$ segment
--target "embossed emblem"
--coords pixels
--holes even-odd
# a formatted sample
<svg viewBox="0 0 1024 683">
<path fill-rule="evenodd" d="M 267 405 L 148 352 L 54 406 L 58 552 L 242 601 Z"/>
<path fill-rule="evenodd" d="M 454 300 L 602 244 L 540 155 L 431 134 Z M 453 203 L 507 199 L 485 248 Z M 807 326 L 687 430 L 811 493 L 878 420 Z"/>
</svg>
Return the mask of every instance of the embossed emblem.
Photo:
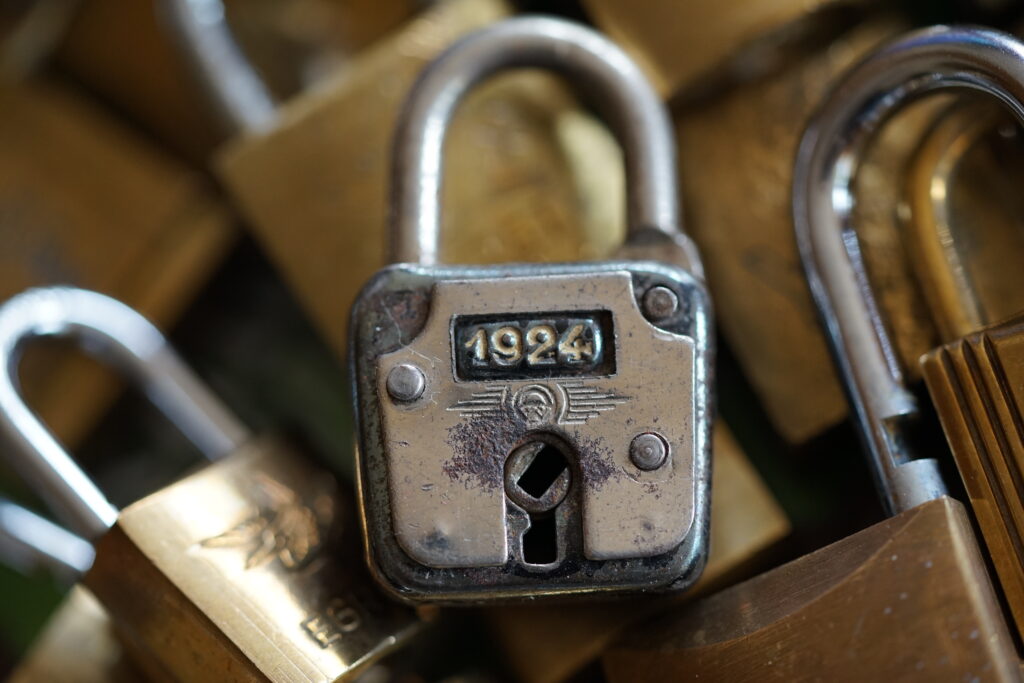
<svg viewBox="0 0 1024 683">
<path fill-rule="evenodd" d="M 514 395 L 513 404 L 517 412 L 528 424 L 533 425 L 544 423 L 550 421 L 554 414 L 555 407 L 555 398 L 553 392 L 547 387 L 541 384 L 533 384 L 519 389 Z"/>
<path fill-rule="evenodd" d="M 506 385 L 492 384 L 449 406 L 447 410 L 457 412 L 464 418 L 472 418 L 484 415 L 496 415 L 506 410 L 510 410 L 529 425 L 533 426 L 553 422 L 560 424 L 581 424 L 628 401 L 629 397 L 616 394 L 612 391 L 575 381 L 545 384 L 541 383 L 530 384 L 514 389 Z"/>
<path fill-rule="evenodd" d="M 333 516 L 333 503 L 329 496 L 319 496 L 314 506 L 308 505 L 290 488 L 263 474 L 253 476 L 256 498 L 261 501 L 250 516 L 234 527 L 218 535 L 201 541 L 200 545 L 205 548 L 238 548 L 246 551 L 245 569 L 250 569 L 264 565 L 276 559 L 288 570 L 297 570 L 319 550 L 322 540 L 321 530 L 329 524 Z"/>
</svg>

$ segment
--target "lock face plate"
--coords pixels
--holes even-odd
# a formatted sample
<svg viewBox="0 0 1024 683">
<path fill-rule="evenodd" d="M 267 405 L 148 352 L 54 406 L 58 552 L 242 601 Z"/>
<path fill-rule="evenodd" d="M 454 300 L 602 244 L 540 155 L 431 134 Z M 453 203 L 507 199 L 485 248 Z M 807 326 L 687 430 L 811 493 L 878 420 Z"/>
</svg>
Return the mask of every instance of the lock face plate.
<svg viewBox="0 0 1024 683">
<path fill-rule="evenodd" d="M 96 562 L 84 582 L 148 654 L 181 680 L 210 681 L 261 679 L 319 681 L 347 679 L 406 640 L 420 625 L 414 611 L 385 598 L 360 561 L 357 518 L 333 476 L 275 441 L 258 440 L 220 461 L 124 509 L 113 529 L 98 542 Z"/>
<path fill-rule="evenodd" d="M 625 263 L 483 267 L 422 267 L 404 264 L 385 269 L 365 288 L 352 313 L 353 374 L 358 413 L 360 484 L 370 563 L 379 579 L 398 595 L 412 600 L 473 601 L 552 594 L 684 588 L 697 578 L 706 555 L 710 417 L 709 303 L 702 284 L 685 271 L 662 263 Z M 645 295 L 655 289 L 662 302 L 645 317 Z"/>
</svg>

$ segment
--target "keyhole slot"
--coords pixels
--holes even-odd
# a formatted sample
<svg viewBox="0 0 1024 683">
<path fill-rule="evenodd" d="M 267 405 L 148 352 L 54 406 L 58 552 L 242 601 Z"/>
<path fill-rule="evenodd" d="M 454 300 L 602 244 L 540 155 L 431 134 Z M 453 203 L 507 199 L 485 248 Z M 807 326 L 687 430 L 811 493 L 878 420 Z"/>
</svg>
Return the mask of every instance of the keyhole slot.
<svg viewBox="0 0 1024 683">
<path fill-rule="evenodd" d="M 529 526 L 521 535 L 521 551 L 524 564 L 543 566 L 553 565 L 559 561 L 560 551 L 559 507 L 565 499 L 569 491 L 572 473 L 567 447 L 556 437 L 539 433 L 536 438 L 514 449 L 506 461 L 505 484 L 507 494 L 510 500 L 525 511 L 529 517 Z"/>
<path fill-rule="evenodd" d="M 549 514 L 544 516 L 531 515 L 531 526 L 524 534 L 522 540 L 522 547 L 523 559 L 527 564 L 546 565 L 558 561 L 558 540 L 557 525 L 555 515 Z"/>
<path fill-rule="evenodd" d="M 544 443 L 522 475 L 517 479 L 517 484 L 520 489 L 536 499 L 541 499 L 558 480 L 562 473 L 568 469 L 568 463 L 562 453 L 552 445 Z"/>
</svg>

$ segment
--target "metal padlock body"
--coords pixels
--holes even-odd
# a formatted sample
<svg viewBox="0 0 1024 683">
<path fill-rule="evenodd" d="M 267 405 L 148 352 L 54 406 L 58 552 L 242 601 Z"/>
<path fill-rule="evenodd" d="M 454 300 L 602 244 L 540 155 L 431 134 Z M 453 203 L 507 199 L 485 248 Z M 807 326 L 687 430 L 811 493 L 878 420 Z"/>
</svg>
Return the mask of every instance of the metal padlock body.
<svg viewBox="0 0 1024 683">
<path fill-rule="evenodd" d="M 379 272 L 356 301 L 351 322 L 355 388 L 360 431 L 359 480 L 371 567 L 384 584 L 401 597 L 427 593 L 436 601 L 617 590 L 683 589 L 697 579 L 707 554 L 711 409 L 708 385 L 711 371 L 709 299 L 703 283 L 683 269 L 651 261 L 584 264 L 474 267 L 396 265 Z M 506 496 L 506 457 L 520 446 L 535 440 L 557 444 L 570 461 L 570 486 L 558 517 L 559 561 L 543 566 L 523 560 L 522 538 L 529 524 L 528 512 Z M 528 366 L 525 356 L 549 359 L 537 344 L 524 346 L 520 366 L 471 366 L 473 350 L 464 343 L 476 330 L 518 325 L 524 340 L 537 325 L 553 326 L 561 336 L 583 320 L 592 325 L 603 347 L 591 370 L 576 369 L 559 362 Z M 669 444 L 666 463 L 653 471 L 643 471 L 630 461 L 630 441 L 644 433 L 656 433 Z M 426 382 L 420 399 L 405 403 L 392 400 L 386 387 L 390 371 L 406 363 L 422 370 Z M 654 326 L 641 313 L 641 297 L 654 286 L 672 289 L 681 303 L 675 313 Z M 666 399 L 682 403 L 678 410 L 665 410 Z"/>
<path fill-rule="evenodd" d="M 359 475 L 369 563 L 380 580 L 397 595 L 411 600 L 477 601 L 565 594 L 687 587 L 699 576 L 706 554 L 710 430 L 710 306 L 697 253 L 680 229 L 674 149 L 668 113 L 641 71 L 620 48 L 592 30 L 565 20 L 520 16 L 477 31 L 451 46 L 422 72 L 407 99 L 394 136 L 391 217 L 393 266 L 373 277 L 352 308 L 350 345 L 359 441 Z M 627 178 L 627 238 L 618 263 L 478 266 L 439 266 L 441 180 L 444 174 L 445 134 L 460 102 L 474 86 L 505 69 L 541 67 L 566 76 L 603 114 L 622 146 Z M 678 391 L 679 412 L 663 420 L 663 400 Z"/>
<path fill-rule="evenodd" d="M 183 680 L 290 680 L 333 681 L 341 670 L 345 681 L 406 639 L 418 627 L 408 610 L 387 601 L 375 590 L 354 590 L 373 587 L 361 565 L 352 561 L 359 551 L 356 519 L 337 490 L 338 482 L 278 440 L 257 438 L 219 461 L 123 509 L 114 527 L 98 541 L 95 564 L 82 580 L 147 656 Z"/>
</svg>

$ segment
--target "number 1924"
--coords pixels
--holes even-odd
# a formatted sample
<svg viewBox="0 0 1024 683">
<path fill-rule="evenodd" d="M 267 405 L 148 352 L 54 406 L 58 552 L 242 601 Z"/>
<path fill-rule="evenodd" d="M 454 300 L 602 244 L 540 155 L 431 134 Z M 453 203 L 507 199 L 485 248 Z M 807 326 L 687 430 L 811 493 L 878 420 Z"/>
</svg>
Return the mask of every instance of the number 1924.
<svg viewBox="0 0 1024 683">
<path fill-rule="evenodd" d="M 531 323 L 525 326 L 514 323 L 482 326 L 473 331 L 464 345 L 474 365 L 508 366 L 519 365 L 524 359 L 527 366 L 575 365 L 591 363 L 601 342 L 597 328 L 589 322 L 574 321 L 567 326 L 561 336 L 553 324 L 545 322 Z"/>
</svg>

